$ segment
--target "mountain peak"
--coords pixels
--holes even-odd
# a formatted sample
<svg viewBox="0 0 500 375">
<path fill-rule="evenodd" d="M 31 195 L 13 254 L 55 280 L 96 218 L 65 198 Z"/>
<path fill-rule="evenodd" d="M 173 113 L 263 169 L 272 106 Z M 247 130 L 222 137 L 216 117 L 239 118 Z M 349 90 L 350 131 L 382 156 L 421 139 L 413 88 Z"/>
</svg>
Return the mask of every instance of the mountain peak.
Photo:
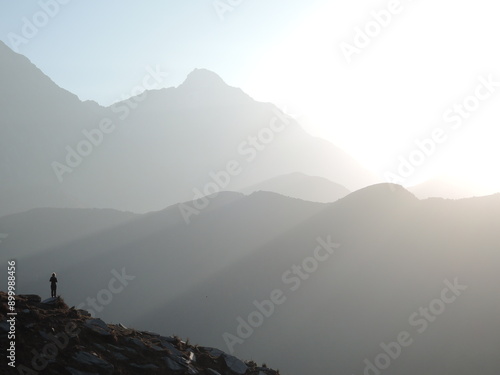
<svg viewBox="0 0 500 375">
<path fill-rule="evenodd" d="M 177 89 L 180 94 L 181 103 L 190 103 L 190 105 L 194 105 L 213 108 L 223 106 L 240 105 L 242 101 L 246 101 L 249 97 L 240 89 L 227 85 L 221 77 L 212 71 L 205 69 L 196 69 L 187 75 L 185 80 Z"/>
<path fill-rule="evenodd" d="M 182 84 L 181 87 L 211 88 L 219 86 L 227 86 L 220 76 L 213 72 L 209 70 L 196 68 L 190 73 L 188 75 L 185 80 Z"/>
<path fill-rule="evenodd" d="M 363 207 L 368 210 L 372 210 L 383 209 L 391 207 L 402 207 L 406 205 L 415 203 L 420 201 L 412 193 L 400 185 L 389 183 L 381 183 L 377 184 L 374 184 L 356 191 L 339 200 L 338 204 L 348 204 Z"/>
</svg>

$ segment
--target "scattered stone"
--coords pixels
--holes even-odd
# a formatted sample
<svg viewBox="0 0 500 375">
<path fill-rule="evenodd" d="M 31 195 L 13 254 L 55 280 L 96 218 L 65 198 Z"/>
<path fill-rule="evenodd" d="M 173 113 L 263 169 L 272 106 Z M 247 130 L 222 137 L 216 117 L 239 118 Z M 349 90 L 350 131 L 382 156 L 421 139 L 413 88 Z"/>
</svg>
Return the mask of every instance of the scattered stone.
<svg viewBox="0 0 500 375">
<path fill-rule="evenodd" d="M 91 317 L 91 314 L 86 310 L 79 309 L 78 311 L 77 309 L 78 314 L 82 316 L 89 317 Z"/>
<path fill-rule="evenodd" d="M 109 347 L 115 350 L 121 351 L 125 350 L 121 347 L 120 347 L 110 344 L 108 344 Z"/>
<path fill-rule="evenodd" d="M 162 341 L 166 341 L 170 343 L 175 343 L 177 341 L 174 337 L 170 336 L 166 337 L 167 336 L 159 336 L 159 339 Z"/>
<path fill-rule="evenodd" d="M 95 318 L 97 319 L 88 319 L 84 324 L 87 328 L 91 329 L 94 332 L 101 335 L 105 336 L 109 336 L 110 334 L 108 326 L 101 319 Z"/>
<path fill-rule="evenodd" d="M 268 368 L 264 367 L 257 367 L 253 369 L 255 370 L 253 371 L 259 371 L 259 374 L 257 375 L 266 375 L 268 370 L 269 370 Z"/>
<path fill-rule="evenodd" d="M 96 326 L 101 328 L 105 330 L 109 330 L 109 329 L 106 323 L 100 319 L 99 318 L 95 318 L 93 319 L 89 319 L 84 322 L 85 326 L 90 327 L 88 328 Z"/>
<path fill-rule="evenodd" d="M 237 374 L 242 375 L 246 373 L 248 369 L 248 367 L 244 362 L 233 356 L 232 355 L 224 354 L 223 356 L 225 363 L 229 370 Z"/>
<path fill-rule="evenodd" d="M 184 354 L 173 346 L 173 345 L 168 342 L 161 341 L 161 345 L 166 349 L 172 354 L 176 356 L 181 356 Z"/>
<path fill-rule="evenodd" d="M 53 305 L 54 305 L 58 299 L 58 297 L 53 297 L 46 299 L 40 303 L 46 304 Z"/>
<path fill-rule="evenodd" d="M 5 333 L 9 332 L 10 328 L 9 324 L 5 321 L 1 321 L 3 322 L 0 322 L 0 331 L 5 332 Z"/>
<path fill-rule="evenodd" d="M 129 360 L 127 359 L 129 358 L 124 355 L 120 353 L 115 352 L 111 352 L 111 354 L 115 359 L 120 361 L 124 361 Z"/>
<path fill-rule="evenodd" d="M 41 337 L 48 341 L 50 341 L 50 337 L 47 333 L 43 331 L 39 331 L 40 336 L 43 336 Z"/>
<path fill-rule="evenodd" d="M 143 331 L 142 333 L 152 336 L 156 337 L 160 337 L 160 334 L 154 332 L 148 331 Z"/>
<path fill-rule="evenodd" d="M 136 338 L 128 338 L 127 341 L 132 343 L 141 348 L 141 349 L 145 349 L 147 348 L 145 344 L 140 340 Z"/>
<path fill-rule="evenodd" d="M 71 367 L 67 367 L 66 370 L 72 375 L 100 375 L 96 373 L 94 373 L 84 372 L 73 368 Z"/>
<path fill-rule="evenodd" d="M 121 325 L 107 324 L 100 319 L 92 318 L 86 311 L 68 307 L 61 298 L 51 298 L 41 303 L 38 295 L 25 298 L 16 297 L 16 306 L 21 314 L 19 324 L 25 335 L 19 335 L 19 343 L 16 347 L 19 351 L 19 357 L 28 358 L 33 356 L 33 349 L 42 350 L 50 341 L 59 347 L 64 346 L 64 350 L 59 350 L 55 358 L 45 358 L 45 369 L 40 372 L 55 375 L 84 375 L 143 374 L 234 375 L 252 374 L 267 375 L 278 375 L 273 370 L 256 366 L 252 360 L 246 364 L 216 348 L 194 347 L 176 337 L 165 337 L 152 332 L 129 329 Z M 3 341 L 11 327 L 5 318 L 0 323 L 0 337 Z M 6 309 L 8 298 L 7 293 L 0 291 L 0 308 Z M 65 329 L 79 333 L 75 336 L 65 337 L 60 335 Z M 52 357 L 52 352 L 48 348 L 46 353 Z"/>
<path fill-rule="evenodd" d="M 114 369 L 113 365 L 91 353 L 81 351 L 76 353 L 73 357 L 74 359 L 82 364 L 96 366 L 105 371 L 104 373 L 112 373 Z"/>
<path fill-rule="evenodd" d="M 138 354 L 136 350 L 132 348 L 128 347 L 125 347 L 124 350 L 125 350 L 133 355 L 137 355 Z"/>
<path fill-rule="evenodd" d="M 160 347 L 156 345 L 151 345 L 151 348 L 157 351 L 164 351 L 165 349 Z"/>
<path fill-rule="evenodd" d="M 224 352 L 218 349 L 210 347 L 202 347 L 201 349 L 206 352 L 213 357 L 215 357 L 217 358 L 225 354 Z"/>
<path fill-rule="evenodd" d="M 174 371 L 184 371 L 186 368 L 177 362 L 168 357 L 165 357 L 163 358 L 169 370 Z"/>
<path fill-rule="evenodd" d="M 138 369 L 145 370 L 155 370 L 159 368 L 159 367 L 153 364 L 139 365 L 140 364 L 131 363 L 130 366 Z"/>
<path fill-rule="evenodd" d="M 184 358 L 182 352 L 181 355 L 170 355 L 170 358 L 174 361 L 185 367 L 186 367 L 189 365 L 188 361 Z"/>
</svg>

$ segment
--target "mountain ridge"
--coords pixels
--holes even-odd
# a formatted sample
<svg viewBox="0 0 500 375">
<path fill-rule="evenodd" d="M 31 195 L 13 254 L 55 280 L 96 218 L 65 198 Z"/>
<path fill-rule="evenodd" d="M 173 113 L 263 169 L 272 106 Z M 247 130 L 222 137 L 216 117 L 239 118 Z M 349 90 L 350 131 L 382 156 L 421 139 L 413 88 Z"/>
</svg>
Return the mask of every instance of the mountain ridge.
<svg viewBox="0 0 500 375">
<path fill-rule="evenodd" d="M 237 193 L 222 193 L 189 224 L 184 222 L 176 204 L 156 213 L 133 216 L 133 222 L 120 214 L 108 230 L 94 234 L 91 225 L 103 221 L 106 211 L 90 210 L 73 221 L 63 211 L 57 220 L 36 221 L 33 212 L 0 218 L 0 229 L 9 228 L 8 237 L 2 240 L 2 259 L 16 257 L 22 265 L 23 277 L 18 280 L 19 292 L 48 292 L 48 283 L 41 273 L 57 271 L 61 283 L 58 288 L 70 304 L 77 305 L 109 284 L 110 270 L 120 270 L 137 277 L 96 316 L 109 321 L 118 315 L 123 324 L 158 332 L 167 320 L 187 337 L 213 347 L 225 348 L 223 333 L 237 335 L 238 317 L 246 319 L 255 308 L 253 301 L 261 302 L 269 299 L 271 290 L 280 289 L 286 298 L 286 303 L 275 307 L 275 311 L 241 344 L 234 345 L 235 355 L 270 362 L 290 374 L 362 373 L 363 358 L 379 348 L 380 341 L 394 337 L 408 325 L 407 318 L 420 306 L 425 307 L 439 295 L 444 279 L 456 278 L 470 287 L 433 325 L 430 334 L 414 335 L 416 344 L 387 371 L 388 375 L 406 373 L 411 369 L 425 373 L 423 363 L 434 363 L 437 375 L 443 372 L 443 361 L 436 362 L 430 353 L 441 347 L 443 358 L 461 358 L 452 369 L 458 375 L 474 373 L 463 350 L 494 347 L 498 335 L 490 327 L 499 321 L 494 312 L 500 308 L 498 299 L 493 298 L 498 272 L 500 234 L 497 228 L 497 219 L 500 212 L 500 194 L 456 201 L 414 198 L 402 187 L 382 183 L 332 203 L 314 203 L 263 192 L 245 197 Z M 311 267 L 318 239 L 340 245 L 329 258 Z M 496 363 L 487 349 L 475 358 L 489 364 Z M 314 337 L 315 346 L 297 345 L 297 338 Z M 295 265 L 304 271 L 304 266 L 310 271 L 301 279 L 293 273 Z M 473 334 L 477 326 L 464 324 L 471 321 L 481 321 L 480 334 Z M 73 233 L 74 241 L 60 243 L 66 233 Z M 459 346 L 445 346 L 451 333 Z M 498 370 L 489 366 L 482 374 L 495 375 Z M 130 309 L 130 300 L 144 309 Z M 29 223 L 39 224 L 35 233 Z M 48 237 L 55 246 L 41 241 Z"/>
<path fill-rule="evenodd" d="M 192 345 L 176 336 L 163 336 L 157 333 L 130 329 L 121 324 L 107 324 L 100 319 L 92 318 L 89 312 L 72 307 L 68 307 L 60 297 L 43 300 L 37 295 L 18 295 L 14 299 L 16 315 L 14 324 L 10 323 L 11 318 L 7 316 L 8 293 L 0 292 L 0 338 L 6 341 L 11 326 L 15 327 L 15 337 L 11 337 L 9 343 L 11 351 L 0 359 L 0 365 L 6 370 L 5 374 L 68 374 L 72 375 L 93 374 L 159 374 L 260 375 L 279 375 L 279 372 L 263 366 L 259 366 L 253 361 L 244 362 L 235 357 L 215 348 Z"/>
<path fill-rule="evenodd" d="M 296 172 L 286 175 L 277 176 L 268 180 L 263 181 L 243 189 L 241 191 L 246 194 L 250 194 L 257 191 L 269 191 L 278 193 L 287 196 L 315 202 L 333 202 L 347 195 L 351 192 L 343 186 L 333 182 L 323 177 L 310 176 L 301 172 Z"/>
<path fill-rule="evenodd" d="M 346 186 L 366 186 L 375 177 L 344 152 L 330 143 L 307 134 L 297 122 L 270 103 L 258 103 L 240 89 L 229 86 L 217 74 L 204 69 L 194 70 L 179 87 L 153 90 L 103 108 L 92 101 L 82 102 L 74 95 L 61 88 L 26 58 L 3 46 L 0 50 L 0 77 L 5 84 L 0 87 L 2 122 L 0 126 L 0 179 L 4 182 L 0 188 L 0 216 L 37 207 L 66 207 L 109 208 L 140 213 L 155 211 L 176 203 L 192 199 L 194 190 L 211 183 L 210 173 L 222 173 L 229 162 L 236 161 L 241 172 L 231 177 L 229 189 L 236 190 L 282 174 L 297 172 L 324 177 Z M 307 150 L 308 157 L 298 155 L 296 149 Z M 149 71 L 151 75 L 156 74 L 160 80 L 163 73 Z M 19 60 L 23 63 L 7 63 Z"/>
</svg>

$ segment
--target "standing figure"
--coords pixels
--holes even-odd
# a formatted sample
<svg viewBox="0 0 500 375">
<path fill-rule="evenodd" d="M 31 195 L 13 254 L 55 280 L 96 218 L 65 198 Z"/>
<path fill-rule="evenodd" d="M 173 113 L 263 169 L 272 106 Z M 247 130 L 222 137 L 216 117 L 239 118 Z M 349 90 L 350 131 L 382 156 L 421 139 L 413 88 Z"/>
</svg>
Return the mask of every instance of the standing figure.
<svg viewBox="0 0 500 375">
<path fill-rule="evenodd" d="M 52 273 L 52 275 L 49 281 L 51 282 L 51 297 L 56 297 L 57 285 L 57 281 L 56 273 Z"/>
</svg>

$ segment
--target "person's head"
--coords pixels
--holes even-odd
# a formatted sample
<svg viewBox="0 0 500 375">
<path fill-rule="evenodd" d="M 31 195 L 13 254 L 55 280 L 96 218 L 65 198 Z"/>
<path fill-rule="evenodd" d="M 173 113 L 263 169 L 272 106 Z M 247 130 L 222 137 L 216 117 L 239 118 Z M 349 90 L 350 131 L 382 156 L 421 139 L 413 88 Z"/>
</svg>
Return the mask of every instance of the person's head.
<svg viewBox="0 0 500 375">
<path fill-rule="evenodd" d="M 53 277 L 56 277 L 56 273 L 54 271 L 52 274 Z"/>
</svg>

